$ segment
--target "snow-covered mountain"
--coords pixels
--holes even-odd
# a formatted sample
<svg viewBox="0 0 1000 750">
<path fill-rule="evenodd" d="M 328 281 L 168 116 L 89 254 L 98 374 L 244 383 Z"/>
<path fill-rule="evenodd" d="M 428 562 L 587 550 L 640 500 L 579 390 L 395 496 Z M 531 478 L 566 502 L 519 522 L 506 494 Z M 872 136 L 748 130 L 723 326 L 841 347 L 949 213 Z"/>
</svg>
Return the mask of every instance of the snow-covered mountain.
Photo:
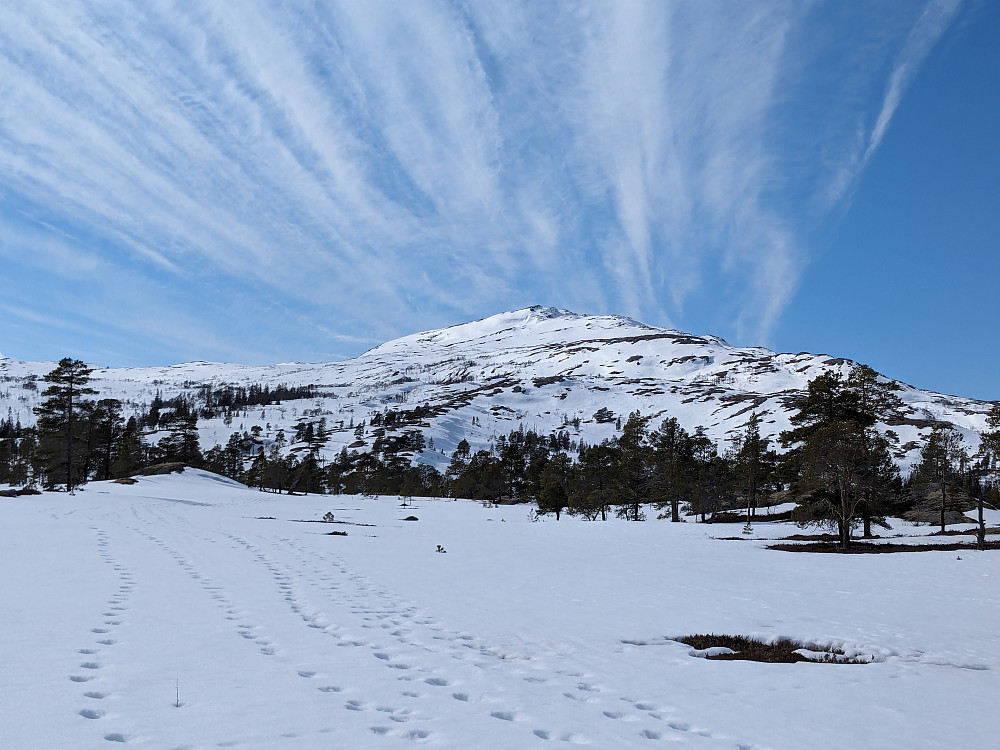
<svg viewBox="0 0 1000 750">
<path fill-rule="evenodd" d="M 565 429 L 573 440 L 592 444 L 615 435 L 615 420 L 637 410 L 656 424 L 671 415 L 690 431 L 700 424 L 722 446 L 744 427 L 753 410 L 761 417 L 763 434 L 773 437 L 789 427 L 790 399 L 804 390 L 809 380 L 829 369 L 847 374 L 854 362 L 825 355 L 779 353 L 763 348 L 737 348 L 719 338 L 654 327 L 620 316 L 591 316 L 536 306 L 442 329 L 418 333 L 382 344 L 349 361 L 315 364 L 297 363 L 257 366 L 196 362 L 166 367 L 95 368 L 91 384 L 104 397 L 125 401 L 126 410 L 145 411 L 157 392 L 166 399 L 182 394 L 197 398 L 206 387 L 311 386 L 313 397 L 247 408 L 227 421 L 221 417 L 200 422 L 202 448 L 225 443 L 232 433 L 260 425 L 265 443 L 283 429 L 290 436 L 302 419 L 325 419 L 332 436 L 326 450 L 330 456 L 346 446 L 363 451 L 373 443 L 370 428 L 359 438 L 354 428 L 391 409 L 401 415 L 387 432 L 420 429 L 429 447 L 413 458 L 442 468 L 460 440 L 467 439 L 474 449 L 487 447 L 495 437 L 522 426 L 543 433 Z M 915 459 L 921 438 L 936 420 L 952 423 L 966 434 L 967 441 L 974 449 L 992 403 L 934 393 L 901 383 L 906 418 L 890 427 L 901 437 L 900 463 L 905 467 Z M 0 413 L 32 425 L 43 384 L 38 382 L 55 364 L 0 359 Z M 614 414 L 610 422 L 594 418 L 600 408 Z"/>
</svg>

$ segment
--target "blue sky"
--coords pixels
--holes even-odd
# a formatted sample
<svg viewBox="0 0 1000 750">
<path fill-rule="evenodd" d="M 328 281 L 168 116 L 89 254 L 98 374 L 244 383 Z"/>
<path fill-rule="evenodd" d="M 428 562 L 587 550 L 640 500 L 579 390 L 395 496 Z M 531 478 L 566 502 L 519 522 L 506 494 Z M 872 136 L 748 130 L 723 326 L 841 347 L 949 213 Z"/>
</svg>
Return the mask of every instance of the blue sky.
<svg viewBox="0 0 1000 750">
<path fill-rule="evenodd" d="M 632 316 L 649 323 L 722 336 L 733 343 L 850 356 L 922 388 L 1000 399 L 996 300 L 1000 107 L 1000 4 L 974 0 L 847 2 L 452 2 L 421 0 L 292 4 L 268 0 L 181 2 L 0 2 L 0 353 L 22 359 L 54 359 L 68 355 L 107 365 L 161 364 L 196 359 L 257 363 L 349 357 L 389 338 L 533 304 Z"/>
</svg>

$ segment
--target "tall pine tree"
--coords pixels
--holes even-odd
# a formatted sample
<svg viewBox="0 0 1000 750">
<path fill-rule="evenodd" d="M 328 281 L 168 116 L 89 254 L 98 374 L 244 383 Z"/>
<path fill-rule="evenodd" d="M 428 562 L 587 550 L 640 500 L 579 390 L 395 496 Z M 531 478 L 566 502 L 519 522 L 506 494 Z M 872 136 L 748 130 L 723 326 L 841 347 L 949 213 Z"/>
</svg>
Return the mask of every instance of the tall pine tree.
<svg viewBox="0 0 1000 750">
<path fill-rule="evenodd" d="M 84 443 L 81 439 L 84 416 L 88 412 L 91 402 L 85 398 L 98 393 L 88 385 L 92 369 L 81 361 L 63 357 L 56 368 L 43 378 L 50 385 L 42 394 L 44 400 L 33 410 L 38 418 L 39 449 L 42 455 L 45 485 L 54 487 L 63 477 L 67 492 L 88 478 L 80 473 L 86 457 L 81 454 Z"/>
</svg>

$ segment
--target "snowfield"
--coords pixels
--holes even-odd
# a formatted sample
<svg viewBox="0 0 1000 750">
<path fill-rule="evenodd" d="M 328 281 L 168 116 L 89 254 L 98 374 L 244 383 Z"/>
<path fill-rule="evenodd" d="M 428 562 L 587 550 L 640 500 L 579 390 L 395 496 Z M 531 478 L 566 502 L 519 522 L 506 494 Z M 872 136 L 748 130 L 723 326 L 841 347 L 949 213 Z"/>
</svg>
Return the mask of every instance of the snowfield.
<svg viewBox="0 0 1000 750">
<path fill-rule="evenodd" d="M 992 712 L 1000 700 L 1000 555 L 987 552 L 836 556 L 767 551 L 760 540 L 725 541 L 739 526 L 529 519 L 529 506 L 486 507 L 469 501 L 419 499 L 404 509 L 397 497 L 285 496 L 261 493 L 207 473 L 189 470 L 182 475 L 142 478 L 135 484 L 91 483 L 79 492 L 1 499 L 2 629 L 0 748 L 110 748 L 122 743 L 152 748 L 388 748 L 420 743 L 442 748 L 542 748 L 563 741 L 601 748 L 679 746 L 699 748 L 995 748 L 998 737 Z M 834 646 L 875 661 L 861 666 L 707 661 L 670 637 L 708 632 L 781 637 Z M 760 523 L 758 536 L 781 536 L 795 527 Z M 329 511 L 338 523 L 310 523 Z"/>
</svg>

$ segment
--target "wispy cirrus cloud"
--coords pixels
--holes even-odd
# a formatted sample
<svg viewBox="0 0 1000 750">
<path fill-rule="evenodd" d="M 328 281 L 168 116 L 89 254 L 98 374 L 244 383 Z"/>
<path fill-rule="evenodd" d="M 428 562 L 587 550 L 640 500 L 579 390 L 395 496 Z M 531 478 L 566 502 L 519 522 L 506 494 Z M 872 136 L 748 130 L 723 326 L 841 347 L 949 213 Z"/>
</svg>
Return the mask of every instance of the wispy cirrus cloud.
<svg viewBox="0 0 1000 750">
<path fill-rule="evenodd" d="M 960 10 L 960 0 L 890 3 L 846 17 L 839 3 L 510 2 L 332 2 L 299 7 L 273 1 L 184 3 L 5 2 L 0 51 L 0 255 L 12 282 L 49 287 L 17 301 L 44 316 L 73 316 L 122 330 L 104 349 L 129 358 L 129 337 L 142 336 L 167 359 L 189 356 L 263 360 L 335 356 L 393 335 L 538 301 L 597 312 L 624 312 L 660 323 L 729 329 L 718 332 L 764 341 L 787 304 L 810 258 L 810 231 L 840 204 L 875 152 L 915 71 Z M 714 320 L 696 312 L 715 305 Z"/>
</svg>

